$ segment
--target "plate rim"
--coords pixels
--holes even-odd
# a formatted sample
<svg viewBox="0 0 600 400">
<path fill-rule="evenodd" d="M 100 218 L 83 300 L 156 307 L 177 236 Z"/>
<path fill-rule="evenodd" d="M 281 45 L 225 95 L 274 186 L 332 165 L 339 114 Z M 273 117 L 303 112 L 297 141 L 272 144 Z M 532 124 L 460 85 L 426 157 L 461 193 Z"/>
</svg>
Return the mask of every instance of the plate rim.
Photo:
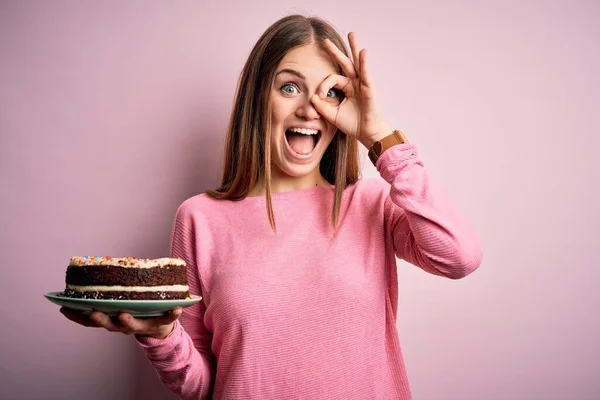
<svg viewBox="0 0 600 400">
<path fill-rule="evenodd" d="M 64 293 L 64 290 L 60 291 L 52 291 L 44 293 L 44 297 L 48 298 L 52 298 L 60 300 L 78 302 L 87 302 L 91 301 L 103 303 L 104 302 L 112 304 L 115 304 L 119 302 L 125 302 L 129 304 L 146 304 L 149 302 L 159 302 L 164 303 L 173 302 L 200 301 L 203 297 L 199 295 L 191 294 L 190 295 L 191 298 L 185 299 L 145 299 L 147 300 L 135 299 L 130 300 L 126 299 L 93 299 L 66 297 L 56 296 L 60 293 Z"/>
</svg>

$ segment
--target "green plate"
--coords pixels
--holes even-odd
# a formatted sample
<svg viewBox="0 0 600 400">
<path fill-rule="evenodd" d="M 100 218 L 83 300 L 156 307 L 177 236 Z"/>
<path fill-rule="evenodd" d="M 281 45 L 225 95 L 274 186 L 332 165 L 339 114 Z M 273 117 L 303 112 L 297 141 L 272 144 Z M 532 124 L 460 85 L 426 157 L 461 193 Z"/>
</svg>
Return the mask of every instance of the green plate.
<svg viewBox="0 0 600 400">
<path fill-rule="evenodd" d="M 50 301 L 58 305 L 73 309 L 81 310 L 85 314 L 89 314 L 93 311 L 100 311 L 105 313 L 110 316 L 114 316 L 121 312 L 127 312 L 136 317 L 150 317 L 163 315 L 177 307 L 188 307 L 199 302 L 203 298 L 196 295 L 191 295 L 191 299 L 167 300 L 118 300 L 70 298 L 60 296 L 63 292 L 49 292 L 43 295 Z"/>
</svg>

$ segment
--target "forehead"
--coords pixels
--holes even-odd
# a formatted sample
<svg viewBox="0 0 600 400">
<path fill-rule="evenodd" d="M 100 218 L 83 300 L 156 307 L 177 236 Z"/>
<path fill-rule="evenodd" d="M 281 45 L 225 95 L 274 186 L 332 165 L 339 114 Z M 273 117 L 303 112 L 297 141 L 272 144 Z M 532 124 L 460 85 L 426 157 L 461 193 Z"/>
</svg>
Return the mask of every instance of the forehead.
<svg viewBox="0 0 600 400">
<path fill-rule="evenodd" d="M 336 64 L 326 51 L 315 44 L 310 44 L 295 48 L 288 52 L 281 61 L 278 67 L 278 71 L 285 68 L 290 68 L 302 73 L 309 80 L 322 80 L 329 75 L 333 73 L 339 73 Z"/>
</svg>

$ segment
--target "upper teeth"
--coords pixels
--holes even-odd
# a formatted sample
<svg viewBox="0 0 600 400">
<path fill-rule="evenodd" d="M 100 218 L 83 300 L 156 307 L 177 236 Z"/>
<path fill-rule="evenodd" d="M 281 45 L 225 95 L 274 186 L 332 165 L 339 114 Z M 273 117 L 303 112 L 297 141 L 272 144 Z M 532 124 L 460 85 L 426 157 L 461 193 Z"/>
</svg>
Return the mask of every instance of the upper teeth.
<svg viewBox="0 0 600 400">
<path fill-rule="evenodd" d="M 291 128 L 288 130 L 295 132 L 307 135 L 316 135 L 319 131 L 317 130 L 301 128 Z"/>
</svg>

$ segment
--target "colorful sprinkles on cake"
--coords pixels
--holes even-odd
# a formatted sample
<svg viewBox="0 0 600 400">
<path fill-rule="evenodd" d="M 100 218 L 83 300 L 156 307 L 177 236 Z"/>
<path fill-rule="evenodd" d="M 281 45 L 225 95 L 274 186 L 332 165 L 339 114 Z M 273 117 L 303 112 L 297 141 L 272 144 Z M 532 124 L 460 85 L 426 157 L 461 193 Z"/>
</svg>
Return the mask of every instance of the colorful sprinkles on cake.
<svg viewBox="0 0 600 400">
<path fill-rule="evenodd" d="M 149 268 L 169 265 L 184 266 L 185 264 L 184 260 L 177 258 L 170 258 L 166 257 L 157 259 L 128 257 L 95 256 L 75 256 L 70 259 L 69 266 L 75 267 L 84 266 L 117 266 L 126 267 Z"/>
</svg>

